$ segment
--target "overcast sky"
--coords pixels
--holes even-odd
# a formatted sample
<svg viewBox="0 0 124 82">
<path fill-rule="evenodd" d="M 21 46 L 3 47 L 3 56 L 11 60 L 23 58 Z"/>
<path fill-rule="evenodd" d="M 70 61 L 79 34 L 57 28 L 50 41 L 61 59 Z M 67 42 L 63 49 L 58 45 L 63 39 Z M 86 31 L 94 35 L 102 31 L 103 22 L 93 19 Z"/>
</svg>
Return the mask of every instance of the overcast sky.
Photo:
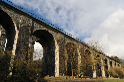
<svg viewBox="0 0 124 82">
<path fill-rule="evenodd" d="M 83 41 L 87 42 L 90 40 L 94 40 L 99 41 L 100 44 L 103 44 L 104 50 L 105 53 L 110 56 L 114 55 L 119 57 L 120 58 L 124 59 L 124 0 L 9 0 L 16 4 L 26 9 L 31 12 L 32 12 L 38 16 L 43 18 L 47 20 L 53 24 L 55 24 L 66 31 L 70 33 L 74 36 L 79 38 Z"/>
</svg>

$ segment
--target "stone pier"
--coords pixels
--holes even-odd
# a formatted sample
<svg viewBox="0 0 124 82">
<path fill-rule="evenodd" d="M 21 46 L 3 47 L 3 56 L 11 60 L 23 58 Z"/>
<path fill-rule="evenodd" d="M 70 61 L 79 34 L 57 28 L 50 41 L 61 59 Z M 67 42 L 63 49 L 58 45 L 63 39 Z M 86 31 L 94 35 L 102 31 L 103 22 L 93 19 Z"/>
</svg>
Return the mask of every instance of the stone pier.
<svg viewBox="0 0 124 82">
<path fill-rule="evenodd" d="M 96 69 L 94 65 L 93 68 L 94 69 L 93 72 L 93 78 L 96 78 Z"/>
<path fill-rule="evenodd" d="M 102 76 L 104 79 L 105 75 L 104 64 L 103 66 L 104 62 L 103 61 L 105 60 L 101 59 L 102 67 L 101 65 Z"/>
</svg>

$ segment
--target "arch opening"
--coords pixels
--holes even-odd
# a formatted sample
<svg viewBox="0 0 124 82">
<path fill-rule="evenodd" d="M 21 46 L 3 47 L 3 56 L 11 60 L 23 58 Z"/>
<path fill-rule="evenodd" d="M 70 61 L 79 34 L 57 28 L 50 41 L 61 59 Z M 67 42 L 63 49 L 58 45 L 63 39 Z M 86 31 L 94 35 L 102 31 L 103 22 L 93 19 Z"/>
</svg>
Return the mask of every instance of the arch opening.
<svg viewBox="0 0 124 82">
<path fill-rule="evenodd" d="M 42 45 L 43 49 L 42 54 L 43 54 L 42 58 L 43 72 L 42 71 L 43 75 L 44 76 L 48 76 L 46 75 L 53 76 L 55 75 L 55 43 L 53 35 L 48 32 L 49 31 L 43 30 L 37 30 L 33 33 L 33 37 L 34 35 L 37 39 L 35 41 L 40 43 Z"/>
<path fill-rule="evenodd" d="M 97 70 L 96 71 L 97 77 L 101 77 L 102 76 L 102 72 L 101 67 L 97 62 Z"/>
<path fill-rule="evenodd" d="M 102 71 L 101 66 L 102 62 L 101 61 L 100 54 L 99 54 L 95 57 L 97 57 L 97 62 L 98 60 L 96 67 L 97 68 L 96 73 L 97 77 L 102 77 Z"/>
<path fill-rule="evenodd" d="M 65 45 L 66 53 L 66 59 L 67 57 L 66 64 L 67 62 L 66 67 L 66 75 L 70 76 L 75 75 L 73 76 L 77 75 L 78 71 L 77 72 L 78 66 L 78 55 L 76 46 L 73 42 L 69 42 Z"/>
<path fill-rule="evenodd" d="M 33 61 L 35 61 L 39 59 L 42 60 L 43 56 L 43 50 L 44 52 L 42 45 L 38 42 L 35 41 L 34 48 L 33 57 Z"/>
<path fill-rule="evenodd" d="M 12 50 L 13 48 L 13 47 L 15 36 L 16 33 L 14 24 L 10 16 L 6 13 L 0 9 L 0 20 L 1 30 L 0 28 L 1 32 L 2 33 L 4 34 L 0 34 L 1 41 L 5 41 L 2 43 L 6 43 L 6 48 L 8 50 Z M 6 41 L 7 41 L 8 42 L 6 42 Z"/>
<path fill-rule="evenodd" d="M 13 63 L 14 59 L 13 61 L 15 54 L 16 46 L 18 35 L 17 27 L 15 23 L 7 13 L 2 10 L 1 9 L 0 7 L 0 43 L 3 43 L 0 45 L 1 51 L 2 52 L 4 53 L 6 51 L 8 54 L 8 51 L 11 56 L 10 57 L 12 58 L 9 59 L 10 67 L 8 67 L 9 71 L 10 71 L 10 75 L 12 75 Z"/>
<path fill-rule="evenodd" d="M 107 59 L 105 59 L 105 63 L 107 66 Z"/>
<path fill-rule="evenodd" d="M 108 77 L 109 77 L 109 75 L 107 71 L 108 69 L 108 63 L 107 59 L 104 60 L 105 64 L 105 76 Z"/>
<path fill-rule="evenodd" d="M 110 65 L 112 68 L 112 61 L 110 61 Z"/>
<path fill-rule="evenodd" d="M 84 54 L 82 58 L 82 65 L 83 69 L 82 70 L 84 74 L 84 76 L 94 77 L 93 76 L 93 69 L 96 67 L 92 65 L 95 65 L 93 64 L 93 60 L 92 55 L 89 49 L 86 49 L 84 52 Z"/>
</svg>

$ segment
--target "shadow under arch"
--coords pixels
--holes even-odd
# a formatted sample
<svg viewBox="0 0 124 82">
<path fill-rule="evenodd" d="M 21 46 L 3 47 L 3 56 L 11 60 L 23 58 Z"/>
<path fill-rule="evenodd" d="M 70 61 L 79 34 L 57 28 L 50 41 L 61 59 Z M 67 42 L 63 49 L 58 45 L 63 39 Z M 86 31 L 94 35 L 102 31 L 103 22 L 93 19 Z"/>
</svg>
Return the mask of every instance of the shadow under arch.
<svg viewBox="0 0 124 82">
<path fill-rule="evenodd" d="M 109 75 L 107 71 L 109 70 L 108 67 L 108 63 L 109 63 L 105 57 L 104 63 L 105 61 L 105 76 L 108 77 L 109 77 Z"/>
<path fill-rule="evenodd" d="M 6 48 L 8 50 L 12 50 L 13 48 L 14 41 L 16 33 L 14 24 L 11 18 L 7 13 L 0 9 L 0 25 L 5 29 L 6 33 L 5 35 L 7 39 L 7 43 Z"/>
<path fill-rule="evenodd" d="M 110 61 L 110 65 L 112 68 L 112 61 Z"/>
<path fill-rule="evenodd" d="M 98 62 L 97 61 L 96 68 L 96 76 L 98 77 L 102 77 L 102 73 L 101 64 L 101 58 L 99 53 L 96 57 Z"/>
<path fill-rule="evenodd" d="M 66 67 L 66 75 L 71 76 L 72 76 L 72 68 L 73 70 L 74 68 L 73 73 L 74 76 L 78 74 L 78 69 L 77 71 L 78 67 L 78 54 L 76 45 L 72 42 L 68 42 L 65 44 L 66 56 L 66 62 L 67 60 L 66 64 L 67 62 Z"/>
<path fill-rule="evenodd" d="M 36 30 L 33 34 L 33 36 L 35 36 L 39 39 L 35 42 L 38 42 L 42 45 L 43 49 L 43 59 L 42 57 L 43 61 L 43 73 L 42 71 L 43 75 L 44 76 L 48 76 L 46 75 L 53 76 L 55 75 L 55 43 L 54 38 L 52 34 L 45 30 Z"/>
</svg>

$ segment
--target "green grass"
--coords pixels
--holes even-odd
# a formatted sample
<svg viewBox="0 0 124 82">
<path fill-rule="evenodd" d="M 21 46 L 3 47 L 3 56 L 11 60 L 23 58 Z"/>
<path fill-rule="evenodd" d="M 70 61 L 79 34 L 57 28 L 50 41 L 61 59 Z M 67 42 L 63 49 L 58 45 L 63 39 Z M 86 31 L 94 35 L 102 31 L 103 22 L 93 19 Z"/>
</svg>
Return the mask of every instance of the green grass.
<svg viewBox="0 0 124 82">
<path fill-rule="evenodd" d="M 124 82 L 124 79 L 104 79 L 104 82 Z"/>
</svg>

